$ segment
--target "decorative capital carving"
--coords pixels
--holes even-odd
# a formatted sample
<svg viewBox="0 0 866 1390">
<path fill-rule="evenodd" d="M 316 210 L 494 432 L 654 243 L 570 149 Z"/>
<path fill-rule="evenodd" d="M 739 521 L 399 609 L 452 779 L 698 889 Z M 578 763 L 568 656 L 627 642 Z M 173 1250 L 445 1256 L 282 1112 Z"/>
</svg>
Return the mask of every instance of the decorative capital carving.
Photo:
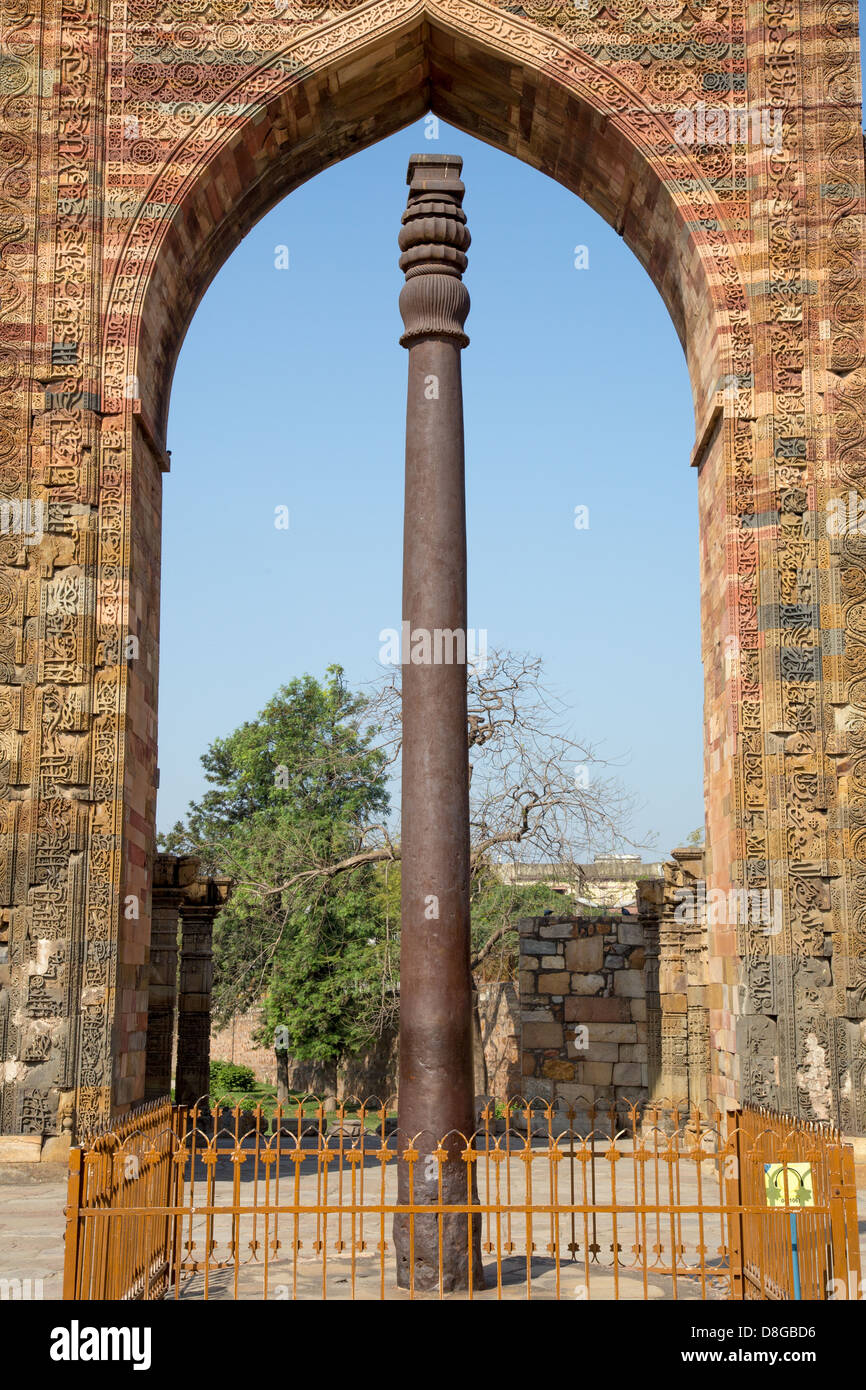
<svg viewBox="0 0 866 1390">
<path fill-rule="evenodd" d="M 417 154 L 410 157 L 407 177 L 410 193 L 398 240 L 402 254 L 399 263 L 407 278 L 400 295 L 399 306 L 405 329 L 400 341 L 407 348 L 422 337 L 446 337 L 456 339 L 461 348 L 470 342 L 463 328 L 470 306 L 470 297 L 461 277 L 468 263 L 466 253 L 471 240 L 462 206 L 465 188 L 460 178 L 462 159 L 454 155 Z"/>
</svg>

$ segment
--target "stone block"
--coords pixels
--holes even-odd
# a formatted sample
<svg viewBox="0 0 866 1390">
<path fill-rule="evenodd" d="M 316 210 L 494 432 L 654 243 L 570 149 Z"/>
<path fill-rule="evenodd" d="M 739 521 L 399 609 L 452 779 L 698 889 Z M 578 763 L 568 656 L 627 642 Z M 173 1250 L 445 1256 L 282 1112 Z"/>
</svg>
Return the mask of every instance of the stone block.
<svg viewBox="0 0 866 1390">
<path fill-rule="evenodd" d="M 522 1023 L 547 1022 L 555 1022 L 551 1009 L 543 1008 L 522 1009 L 520 1017 Z"/>
<path fill-rule="evenodd" d="M 555 1048 L 562 1049 L 564 1045 L 564 1037 L 562 1024 L 557 1023 L 533 1023 L 522 1025 L 522 1043 L 524 1048 Z"/>
<path fill-rule="evenodd" d="M 574 1063 L 566 1060 L 551 1058 L 545 1060 L 542 1066 L 542 1075 L 552 1080 L 569 1082 L 574 1080 Z"/>
<path fill-rule="evenodd" d="M 647 1099 L 647 1089 L 645 1085 L 630 1087 L 616 1087 L 616 1100 L 618 1104 L 629 1105 L 637 1105 Z"/>
<path fill-rule="evenodd" d="M 624 998 L 643 998 L 645 993 L 645 981 L 643 971 L 626 969 L 616 973 L 613 979 L 613 986 L 615 994 Z"/>
<path fill-rule="evenodd" d="M 540 973 L 538 977 L 537 991 L 540 995 L 557 993 L 561 994 L 569 989 L 569 975 L 565 971 L 548 973 Z"/>
<path fill-rule="evenodd" d="M 630 1022 L 629 1002 L 625 999 L 608 996 L 580 997 L 571 996 L 564 1001 L 564 1016 L 566 1021 L 587 1023 L 600 1022 Z"/>
<path fill-rule="evenodd" d="M 539 1099 L 547 1103 L 551 1102 L 555 1084 L 548 1079 L 537 1076 L 526 1080 L 523 1087 L 523 1098 L 528 1101 Z M 519 1106 L 512 1114 L 521 1115 L 525 1112 Z"/>
<path fill-rule="evenodd" d="M 632 1086 L 640 1086 L 643 1080 L 642 1068 L 638 1063 L 626 1062 L 617 1062 L 613 1068 L 613 1081 L 615 1085 Z"/>
<path fill-rule="evenodd" d="M 576 1108 L 587 1107 L 592 1104 L 595 1094 L 594 1088 L 590 1085 L 559 1084 L 557 1088 L 557 1097 L 560 1103 Z"/>
<path fill-rule="evenodd" d="M 571 937 L 573 933 L 573 924 L 569 922 L 567 923 L 559 923 L 547 926 L 542 926 L 539 931 L 539 937 L 543 939 L 567 939 Z"/>
<path fill-rule="evenodd" d="M 617 936 L 620 942 L 625 945 L 643 946 L 645 942 L 643 927 L 637 922 L 623 920 L 618 926 Z"/>
<path fill-rule="evenodd" d="M 605 987 L 605 981 L 603 975 L 590 973 L 589 974 L 573 973 L 570 977 L 572 995 L 583 996 L 590 996 L 599 994 Z"/>
<path fill-rule="evenodd" d="M 4 1164 L 25 1163 L 36 1163 L 40 1162 L 43 1141 L 41 1135 L 2 1135 L 0 1139 L 0 1167 Z"/>
<path fill-rule="evenodd" d="M 44 1138 L 40 1157 L 41 1163 L 60 1163 L 67 1164 L 71 1146 L 71 1136 L 67 1135 L 57 1136 Z"/>
<path fill-rule="evenodd" d="M 567 943 L 565 949 L 565 962 L 568 969 L 574 972 L 595 972 L 601 969 L 604 955 L 604 943 L 600 937 L 575 939 Z"/>
<path fill-rule="evenodd" d="M 577 1080 L 582 1083 L 601 1086 L 612 1084 L 613 1064 L 609 1062 L 582 1061 L 577 1063 Z"/>
<path fill-rule="evenodd" d="M 576 1060 L 607 1062 L 616 1062 L 620 1060 L 620 1046 L 615 1042 L 597 1042 L 590 1039 L 589 1044 L 586 1048 L 576 1048 L 574 1038 L 567 1040 L 567 1056 Z"/>
<path fill-rule="evenodd" d="M 636 1024 L 620 1022 L 610 1023 L 604 1022 L 594 1022 L 588 1026 L 590 1042 L 609 1042 L 623 1044 L 632 1044 L 638 1041 Z"/>
<path fill-rule="evenodd" d="M 663 999 L 663 1013 L 687 1014 L 687 996 L 684 992 L 680 994 L 672 994 L 666 995 Z"/>
</svg>

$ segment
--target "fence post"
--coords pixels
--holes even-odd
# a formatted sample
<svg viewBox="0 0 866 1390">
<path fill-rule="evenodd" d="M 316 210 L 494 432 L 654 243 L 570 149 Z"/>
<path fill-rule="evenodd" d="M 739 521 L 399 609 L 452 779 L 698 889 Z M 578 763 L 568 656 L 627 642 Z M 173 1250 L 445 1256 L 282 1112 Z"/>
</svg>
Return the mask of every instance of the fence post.
<svg viewBox="0 0 866 1390">
<path fill-rule="evenodd" d="M 856 1188 L 856 1179 L 852 1144 L 845 1143 L 842 1148 L 842 1195 L 847 1233 L 847 1245 L 849 1269 L 849 1298 L 851 1294 L 851 1285 L 853 1276 L 854 1298 L 860 1300 L 863 1296 L 860 1285 L 862 1280 Z"/>
<path fill-rule="evenodd" d="M 833 1268 L 826 1273 L 822 1293 L 823 1300 L 830 1297 L 830 1279 L 842 1281 L 848 1298 L 850 1294 L 849 1275 L 849 1254 L 859 1274 L 859 1242 L 857 1238 L 852 1242 L 847 1241 L 846 1223 L 847 1211 L 844 1171 L 847 1146 L 843 1146 L 841 1139 L 835 1138 L 828 1146 L 830 1237 L 831 1241 Z M 856 1288 L 859 1293 L 859 1279 Z"/>
<path fill-rule="evenodd" d="M 729 1169 L 730 1159 L 734 1158 L 734 1174 L 725 1174 L 725 1193 L 728 1221 L 728 1238 L 731 1280 L 731 1301 L 743 1300 L 745 1296 L 744 1261 L 743 1196 L 741 1138 L 740 1122 L 741 1111 L 727 1111 L 726 1153 L 724 1157 L 725 1169 Z M 733 1152 L 730 1146 L 733 1138 Z"/>
<path fill-rule="evenodd" d="M 173 1175 L 171 1186 L 171 1196 L 172 1204 L 175 1208 L 182 1207 L 185 1191 L 185 1171 L 177 1157 L 178 1150 L 185 1146 L 188 1136 L 188 1112 L 186 1106 L 175 1106 L 172 1112 L 172 1148 L 171 1167 Z M 183 1215 L 175 1211 L 171 1218 L 169 1253 L 170 1258 L 169 1281 L 169 1291 L 173 1283 L 177 1294 L 183 1255 L 182 1247 L 183 1235 Z M 194 1161 L 190 1151 L 187 1155 L 187 1161 L 192 1165 Z"/>
<path fill-rule="evenodd" d="M 160 1271 L 159 1276 L 160 1284 L 164 1279 L 166 1290 L 169 1286 L 172 1248 L 172 1218 L 170 1209 L 173 1204 L 173 1167 L 175 1121 L 173 1113 L 170 1109 L 164 1113 L 161 1109 L 157 1112 L 164 1118 L 163 1129 L 159 1132 L 157 1137 L 163 1145 L 162 1157 L 156 1161 L 162 1163 L 164 1170 L 158 1171 L 159 1189 L 159 1201 L 167 1208 L 165 1219 L 161 1226 L 161 1233 L 158 1241 L 154 1240 L 154 1249 L 149 1252 L 151 1261 Z M 155 1257 L 158 1253 L 160 1264 L 156 1265 Z M 169 1136 L 165 1139 L 166 1130 Z"/>
<path fill-rule="evenodd" d="M 75 1300 L 79 1291 L 77 1287 L 79 1258 L 81 1194 L 83 1180 L 82 1155 L 80 1147 L 72 1147 L 70 1151 L 67 1190 L 66 1220 L 64 1250 L 63 1300 Z"/>
</svg>

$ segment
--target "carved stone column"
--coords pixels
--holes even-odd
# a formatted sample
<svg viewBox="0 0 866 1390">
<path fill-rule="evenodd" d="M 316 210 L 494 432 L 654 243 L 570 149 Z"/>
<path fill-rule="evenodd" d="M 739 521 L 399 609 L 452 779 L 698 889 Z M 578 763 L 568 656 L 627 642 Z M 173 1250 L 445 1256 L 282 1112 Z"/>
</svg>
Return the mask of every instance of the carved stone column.
<svg viewBox="0 0 866 1390">
<path fill-rule="evenodd" d="M 145 1100 L 168 1096 L 171 1090 L 172 1054 L 175 1025 L 177 985 L 179 911 L 185 891 L 179 880 L 179 862 L 174 855 L 159 855 L 155 858 L 151 902 L 151 937 L 150 941 L 145 1091 Z"/>
<path fill-rule="evenodd" d="M 707 995 L 709 975 L 703 848 L 687 847 L 674 850 L 672 860 L 664 865 L 664 878 L 638 883 L 639 910 L 647 942 L 647 1000 L 650 1100 L 701 1105 L 711 1095 L 711 1057 Z"/>
<path fill-rule="evenodd" d="M 664 1095 L 662 1087 L 662 1052 L 661 1047 L 662 1019 L 659 980 L 660 929 L 664 905 L 664 880 L 660 878 L 639 880 L 636 885 L 637 906 L 645 943 L 645 985 L 647 1048 L 647 1080 L 649 1101 L 660 1101 Z"/>
<path fill-rule="evenodd" d="M 403 576 L 402 902 L 399 1121 L 401 1148 L 415 1138 L 419 1159 L 399 1164 L 398 1200 L 417 1204 L 467 1201 L 467 1166 L 460 1158 L 460 1133 L 468 1138 L 475 1129 L 470 965 L 468 770 L 466 698 L 467 654 L 466 551 L 461 351 L 468 341 L 463 329 L 470 298 L 461 280 L 470 239 L 462 206 L 461 158 L 415 154 L 408 165 L 409 198 L 399 239 L 406 280 L 399 299 L 405 330 L 400 342 L 409 350 Z M 466 1217 L 434 1218 L 415 1217 L 410 1251 L 410 1218 L 395 1217 L 398 1285 L 408 1286 L 411 1266 L 416 1289 L 435 1289 L 441 1276 L 445 1291 L 469 1287 Z M 473 1243 L 473 1278 L 477 1287 L 481 1276 L 480 1225 Z M 441 1165 L 429 1155 L 445 1137 L 448 1159 Z"/>
<path fill-rule="evenodd" d="M 210 902 L 195 904 L 186 899 L 181 908 L 181 947 L 178 998 L 178 1047 L 175 1088 L 177 1104 L 192 1106 L 204 1098 L 206 1107 L 209 1090 L 211 999 L 213 976 L 212 947 L 213 923 L 219 904 Z"/>
<path fill-rule="evenodd" d="M 699 893 L 699 886 L 705 883 L 705 859 L 703 848 L 687 847 L 673 850 L 673 857 L 679 867 L 681 884 L 691 889 L 695 897 L 695 911 L 685 927 L 682 940 L 682 955 L 686 981 L 687 1009 L 688 1091 L 690 1106 L 702 1105 L 711 1095 L 711 1054 L 707 995 L 709 984 L 709 960 L 706 910 Z"/>
</svg>

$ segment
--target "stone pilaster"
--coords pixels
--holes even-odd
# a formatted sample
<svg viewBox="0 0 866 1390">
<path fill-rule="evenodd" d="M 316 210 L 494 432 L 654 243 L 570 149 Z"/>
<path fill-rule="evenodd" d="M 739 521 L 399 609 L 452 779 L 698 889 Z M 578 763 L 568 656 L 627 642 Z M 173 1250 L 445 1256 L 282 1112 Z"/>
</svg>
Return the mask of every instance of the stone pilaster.
<svg viewBox="0 0 866 1390">
<path fill-rule="evenodd" d="M 176 1011 L 179 915 L 180 899 L 160 901 L 154 890 L 151 925 L 151 931 L 145 1088 L 145 1099 L 149 1100 L 170 1094 L 172 1053 Z"/>
<path fill-rule="evenodd" d="M 155 857 L 153 875 L 149 968 L 145 1100 L 169 1096 L 171 1090 L 172 1060 L 176 1019 L 179 911 L 187 886 L 195 880 L 200 862 L 192 856 L 177 857 L 167 853 Z"/>
<path fill-rule="evenodd" d="M 636 885 L 636 898 L 639 918 L 643 931 L 645 946 L 645 983 L 647 1050 L 647 1080 L 649 1101 L 662 1099 L 661 1004 L 659 981 L 661 920 L 664 907 L 664 881 L 660 877 L 638 881 Z"/>
<path fill-rule="evenodd" d="M 178 1045 L 175 1090 L 176 1103 L 190 1107 L 203 1099 L 207 1103 L 209 1084 L 211 1002 L 213 975 L 212 945 L 213 923 L 219 904 L 207 902 L 197 906 L 185 901 L 181 908 L 181 944 L 178 995 Z"/>
<path fill-rule="evenodd" d="M 638 883 L 638 906 L 648 945 L 647 1005 L 650 1099 L 659 1102 L 699 1104 L 711 1095 L 711 1057 L 707 995 L 709 972 L 703 849 L 690 847 L 673 850 L 673 859 L 664 865 L 664 877 Z"/>
</svg>

